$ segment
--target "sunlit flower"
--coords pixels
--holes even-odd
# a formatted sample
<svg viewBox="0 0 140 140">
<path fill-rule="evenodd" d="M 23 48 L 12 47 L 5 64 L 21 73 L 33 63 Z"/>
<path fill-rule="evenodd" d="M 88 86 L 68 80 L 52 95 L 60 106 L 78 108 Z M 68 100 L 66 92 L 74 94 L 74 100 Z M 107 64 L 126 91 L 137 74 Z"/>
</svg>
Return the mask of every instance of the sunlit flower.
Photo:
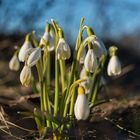
<svg viewBox="0 0 140 140">
<path fill-rule="evenodd" d="M 97 66 L 97 61 L 96 54 L 95 54 L 93 49 L 89 49 L 86 55 L 84 63 L 85 69 L 89 72 L 93 72 Z"/>
<path fill-rule="evenodd" d="M 35 48 L 34 50 L 29 56 L 27 61 L 27 65 L 30 67 L 34 66 L 38 61 L 40 59 L 41 53 L 41 48 Z"/>
<path fill-rule="evenodd" d="M 87 98 L 85 94 L 85 91 L 83 87 L 81 86 L 79 86 L 78 90 L 78 94 L 74 108 L 74 112 L 77 120 L 86 120 L 88 118 L 90 111 Z"/>
<path fill-rule="evenodd" d="M 103 55 L 107 55 L 107 51 L 105 46 L 103 42 L 98 38 L 96 37 L 93 44 L 95 45 L 94 49 L 95 53 L 98 58 L 102 56 Z"/>
<path fill-rule="evenodd" d="M 32 52 L 33 48 L 30 42 L 30 41 L 25 40 L 25 41 L 20 50 L 19 53 L 18 57 L 21 62 L 23 62 L 27 59 L 28 55 Z"/>
<path fill-rule="evenodd" d="M 22 70 L 20 74 L 20 80 L 22 84 L 22 85 L 27 86 L 29 85 L 31 81 L 32 75 L 30 67 L 29 67 L 25 65 Z"/>
<path fill-rule="evenodd" d="M 13 55 L 13 56 L 10 61 L 9 63 L 9 67 L 11 70 L 18 71 L 20 66 L 20 65 L 17 55 Z"/>
<path fill-rule="evenodd" d="M 55 32 L 51 31 L 49 32 L 45 32 L 40 41 L 40 45 L 45 45 L 44 41 L 45 42 L 47 42 L 45 43 L 49 42 L 48 45 L 48 51 L 53 51 L 54 49 L 55 38 L 54 33 Z"/>
<path fill-rule="evenodd" d="M 115 55 L 113 55 L 110 59 L 107 70 L 108 75 L 111 76 L 116 76 L 120 74 L 121 72 L 121 65 L 119 60 L 117 56 Z"/>
<path fill-rule="evenodd" d="M 56 51 L 57 59 L 61 59 L 65 60 L 70 58 L 71 54 L 71 51 L 69 46 L 64 39 L 65 38 L 60 38 L 57 46 Z"/>
</svg>

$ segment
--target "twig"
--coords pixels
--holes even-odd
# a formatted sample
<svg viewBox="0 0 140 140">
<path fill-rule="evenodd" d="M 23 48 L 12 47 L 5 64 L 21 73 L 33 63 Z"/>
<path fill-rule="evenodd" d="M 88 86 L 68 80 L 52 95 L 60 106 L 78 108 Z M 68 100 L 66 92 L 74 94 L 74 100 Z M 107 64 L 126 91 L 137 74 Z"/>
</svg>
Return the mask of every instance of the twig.
<svg viewBox="0 0 140 140">
<path fill-rule="evenodd" d="M 103 118 L 108 121 L 114 125 L 118 128 L 126 132 L 127 132 L 127 133 L 140 138 L 140 134 L 138 134 L 123 127 L 118 124 L 117 124 L 107 117 Z"/>
</svg>

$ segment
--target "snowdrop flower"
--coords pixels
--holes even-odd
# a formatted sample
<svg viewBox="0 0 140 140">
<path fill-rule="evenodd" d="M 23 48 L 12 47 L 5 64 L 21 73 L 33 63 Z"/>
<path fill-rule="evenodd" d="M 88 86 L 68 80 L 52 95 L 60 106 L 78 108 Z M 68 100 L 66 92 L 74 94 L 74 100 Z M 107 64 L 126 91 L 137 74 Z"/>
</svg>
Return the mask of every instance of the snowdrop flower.
<svg viewBox="0 0 140 140">
<path fill-rule="evenodd" d="M 97 66 L 97 61 L 96 54 L 95 54 L 93 49 L 89 49 L 86 55 L 84 63 L 85 69 L 89 72 L 93 72 Z"/>
<path fill-rule="evenodd" d="M 13 56 L 10 61 L 9 63 L 9 67 L 11 70 L 18 71 L 20 66 L 20 65 L 17 55 L 16 54 L 14 55 Z"/>
<path fill-rule="evenodd" d="M 41 48 L 35 48 L 34 50 L 29 56 L 27 61 L 27 65 L 30 67 L 34 66 L 38 61 L 40 59 L 41 53 Z"/>
<path fill-rule="evenodd" d="M 30 52 L 31 53 L 33 49 L 33 48 L 28 38 L 26 37 L 25 41 L 20 50 L 19 53 L 18 57 L 21 62 L 24 62 L 27 58 Z"/>
<path fill-rule="evenodd" d="M 50 32 L 45 32 L 40 41 L 40 45 L 45 45 L 44 42 L 45 40 L 47 44 L 47 42 L 49 42 L 48 49 L 48 51 L 53 51 L 54 49 L 55 44 L 54 46 L 55 40 L 54 33 L 51 29 Z"/>
<path fill-rule="evenodd" d="M 109 64 L 108 62 L 107 72 L 109 76 L 116 76 L 120 74 L 121 72 L 121 65 L 119 60 L 117 56 L 115 55 L 113 55 L 110 59 Z"/>
<path fill-rule="evenodd" d="M 22 84 L 22 85 L 27 86 L 29 85 L 32 77 L 32 75 L 30 67 L 29 67 L 25 65 L 22 70 L 20 74 L 20 80 Z"/>
<path fill-rule="evenodd" d="M 103 42 L 98 38 L 96 37 L 93 43 L 95 46 L 94 50 L 97 57 L 99 58 L 103 55 L 107 55 L 107 51 L 105 46 Z"/>
<path fill-rule="evenodd" d="M 70 58 L 71 54 L 71 51 L 69 46 L 64 39 L 65 38 L 60 38 L 57 46 L 56 51 L 57 59 L 61 59 L 65 60 Z"/>
<path fill-rule="evenodd" d="M 85 91 L 83 87 L 81 86 L 79 86 L 78 91 L 78 95 L 75 103 L 74 110 L 75 116 L 77 120 L 86 120 L 88 118 L 90 111 L 87 98 L 85 94 Z"/>
</svg>

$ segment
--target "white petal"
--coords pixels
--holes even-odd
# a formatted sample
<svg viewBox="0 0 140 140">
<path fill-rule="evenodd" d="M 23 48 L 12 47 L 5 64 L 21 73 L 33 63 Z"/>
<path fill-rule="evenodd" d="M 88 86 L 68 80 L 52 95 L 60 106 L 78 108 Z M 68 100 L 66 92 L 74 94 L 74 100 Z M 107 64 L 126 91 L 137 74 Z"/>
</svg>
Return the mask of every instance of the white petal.
<svg viewBox="0 0 140 140">
<path fill-rule="evenodd" d="M 30 84 L 31 78 L 32 76 L 30 67 L 26 66 L 24 66 L 20 74 L 20 80 L 22 84 L 22 85 L 27 86 Z"/>
<path fill-rule="evenodd" d="M 120 74 L 121 72 L 121 65 L 119 60 L 117 56 L 112 56 L 109 62 L 107 70 L 109 76 L 115 76 Z"/>
<path fill-rule="evenodd" d="M 74 112 L 77 120 L 86 120 L 88 118 L 90 111 L 87 99 L 85 94 L 79 94 L 76 101 L 74 108 Z"/>
<path fill-rule="evenodd" d="M 60 38 L 56 49 L 56 51 L 57 59 L 61 59 L 65 60 L 70 58 L 71 54 L 71 51 L 69 46 L 62 37 L 61 40 Z"/>
<path fill-rule="evenodd" d="M 18 56 L 20 61 L 23 62 L 24 62 L 28 55 L 27 51 L 28 52 L 27 50 L 33 48 L 30 42 L 29 41 L 25 41 L 21 48 L 19 52 L 19 55 Z"/>
<path fill-rule="evenodd" d="M 103 42 L 98 38 L 96 36 L 96 38 L 94 42 L 95 46 L 96 44 L 96 48 L 94 50 L 97 57 L 101 57 L 103 54 L 106 55 L 107 55 L 107 51 L 105 46 Z"/>
<path fill-rule="evenodd" d="M 40 59 L 41 53 L 41 48 L 35 48 L 35 49 L 30 55 L 27 61 L 27 65 L 30 67 L 34 66 L 38 61 Z"/>
<path fill-rule="evenodd" d="M 55 41 L 54 34 L 50 33 L 52 32 L 48 33 L 45 32 L 40 41 L 40 45 L 44 45 L 44 41 L 48 42 L 49 40 L 48 51 L 53 51 L 54 49 L 54 45 Z"/>
<path fill-rule="evenodd" d="M 20 66 L 20 65 L 17 55 L 14 55 L 11 59 L 9 63 L 9 67 L 11 70 L 18 71 Z"/>
<path fill-rule="evenodd" d="M 55 47 L 54 48 L 55 44 L 55 36 L 53 31 L 48 32 L 50 33 L 49 36 L 50 34 L 49 38 L 49 42 L 48 51 L 53 51 Z"/>
<path fill-rule="evenodd" d="M 47 38 L 49 38 L 49 34 L 45 32 L 40 41 L 39 45 L 44 45 L 44 41 L 46 41 L 46 43 L 49 39 Z"/>
<path fill-rule="evenodd" d="M 97 66 L 97 60 L 96 55 L 93 50 L 94 49 L 89 49 L 86 55 L 84 63 L 85 69 L 90 72 L 93 72 Z"/>
</svg>

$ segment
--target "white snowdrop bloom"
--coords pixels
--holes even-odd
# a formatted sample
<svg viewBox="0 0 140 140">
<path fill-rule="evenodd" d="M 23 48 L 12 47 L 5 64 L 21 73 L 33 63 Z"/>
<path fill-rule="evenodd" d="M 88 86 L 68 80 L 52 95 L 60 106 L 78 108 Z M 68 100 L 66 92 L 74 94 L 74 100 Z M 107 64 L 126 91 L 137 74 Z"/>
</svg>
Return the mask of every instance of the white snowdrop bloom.
<svg viewBox="0 0 140 140">
<path fill-rule="evenodd" d="M 71 51 L 69 46 L 64 39 L 65 38 L 60 38 L 57 46 L 56 51 L 57 59 L 61 59 L 65 60 L 70 58 L 71 54 Z"/>
<path fill-rule="evenodd" d="M 41 48 L 35 48 L 34 50 L 29 56 L 27 61 L 27 65 L 30 67 L 34 66 L 38 61 L 40 59 L 41 53 Z"/>
<path fill-rule="evenodd" d="M 93 49 L 89 49 L 87 53 L 85 58 L 84 65 L 85 69 L 89 72 L 94 72 L 94 71 L 97 66 L 97 59 L 96 54 L 95 54 Z"/>
<path fill-rule="evenodd" d="M 20 67 L 20 65 L 17 55 L 13 55 L 13 56 L 10 61 L 9 63 L 9 67 L 11 70 L 18 71 Z"/>
<path fill-rule="evenodd" d="M 19 52 L 19 53 L 18 57 L 21 62 L 24 62 L 28 56 L 30 52 L 31 52 L 33 48 L 30 42 L 31 41 L 26 41 L 26 39 Z"/>
<path fill-rule="evenodd" d="M 85 94 L 85 91 L 83 87 L 81 86 L 79 86 L 78 91 L 78 95 L 75 103 L 74 110 L 75 116 L 77 120 L 86 120 L 88 117 L 90 113 L 90 111 L 87 98 Z"/>
<path fill-rule="evenodd" d="M 108 75 L 111 76 L 116 76 L 120 74 L 121 72 L 121 65 L 119 60 L 117 56 L 115 56 L 115 55 L 111 57 L 108 64 L 107 71 Z"/>
<path fill-rule="evenodd" d="M 45 45 L 44 42 L 44 41 L 49 42 L 48 49 L 48 51 L 53 51 L 54 49 L 55 44 L 53 43 L 55 43 L 55 39 L 54 34 L 51 30 L 50 32 L 46 33 L 48 32 L 45 32 L 40 41 L 40 45 Z"/>
<path fill-rule="evenodd" d="M 22 70 L 20 74 L 20 80 L 22 84 L 22 85 L 27 86 L 29 85 L 32 77 L 32 75 L 30 67 L 29 67 L 25 65 Z"/>
<path fill-rule="evenodd" d="M 96 36 L 94 43 L 93 43 L 95 46 L 94 50 L 96 55 L 98 58 L 102 56 L 103 55 L 107 55 L 107 51 L 105 46 L 103 42 L 98 38 Z"/>
</svg>

